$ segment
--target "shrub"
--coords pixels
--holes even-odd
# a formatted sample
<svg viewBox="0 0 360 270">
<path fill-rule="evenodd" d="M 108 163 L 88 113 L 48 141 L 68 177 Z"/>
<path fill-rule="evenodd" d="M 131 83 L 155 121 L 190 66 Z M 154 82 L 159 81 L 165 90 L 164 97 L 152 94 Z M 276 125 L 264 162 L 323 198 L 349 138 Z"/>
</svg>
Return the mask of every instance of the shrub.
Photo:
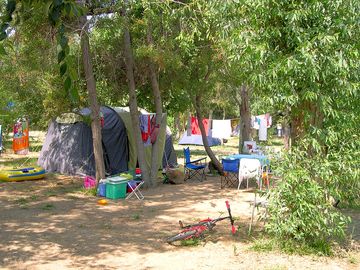
<svg viewBox="0 0 360 270">
<path fill-rule="evenodd" d="M 307 153 L 302 153 L 298 151 L 286 156 L 282 163 L 279 171 L 282 181 L 268 194 L 269 198 L 269 221 L 266 227 L 266 231 L 280 239 L 289 240 L 294 240 L 300 243 L 305 243 L 311 246 L 327 248 L 330 239 L 337 240 L 344 238 L 346 226 L 349 220 L 333 206 L 330 197 L 331 193 L 334 189 L 327 180 L 329 172 L 326 167 L 330 166 L 323 157 L 321 161 L 315 157 L 310 159 L 303 156 Z"/>
</svg>

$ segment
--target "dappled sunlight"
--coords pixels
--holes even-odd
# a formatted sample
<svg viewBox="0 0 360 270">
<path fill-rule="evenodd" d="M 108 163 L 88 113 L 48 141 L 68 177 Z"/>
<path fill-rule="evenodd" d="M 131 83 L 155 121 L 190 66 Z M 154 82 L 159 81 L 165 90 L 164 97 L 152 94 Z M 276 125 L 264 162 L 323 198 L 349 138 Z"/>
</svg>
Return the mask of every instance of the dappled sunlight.
<svg viewBox="0 0 360 270">
<path fill-rule="evenodd" d="M 247 235 L 251 212 L 250 202 L 254 199 L 254 182 L 250 189 L 220 188 L 220 176 L 209 176 L 202 182 L 191 180 L 179 185 L 164 185 L 160 183 L 155 187 L 141 190 L 146 198 L 141 202 L 135 198 L 128 200 L 108 200 L 108 205 L 100 205 L 96 202 L 100 198 L 87 195 L 83 190 L 83 178 L 52 174 L 48 174 L 45 179 L 12 183 L 0 183 L 0 202 L 2 206 L 0 210 L 1 221 L 0 226 L 0 266 L 11 269 L 120 269 L 182 269 L 201 269 L 205 267 L 216 269 L 238 269 L 239 264 L 251 269 L 255 263 L 264 264 L 263 256 L 249 250 L 254 237 L 263 231 L 262 222 L 256 222 L 251 236 Z M 220 221 L 211 232 L 207 232 L 198 246 L 182 246 L 170 245 L 165 242 L 166 238 L 181 231 L 178 221 L 182 220 L 185 225 L 197 222 L 202 219 L 226 216 L 227 212 L 225 204 L 225 200 L 229 201 L 238 231 L 235 235 L 231 234 L 230 222 L 226 220 Z M 297 258 L 276 254 L 280 263 L 290 260 L 303 260 L 307 263 L 312 259 Z M 314 266 L 324 263 L 315 261 Z M 343 262 L 337 262 L 337 266 Z M 252 260 L 248 261 L 250 255 Z M 193 258 L 188 260 L 183 258 Z"/>
</svg>

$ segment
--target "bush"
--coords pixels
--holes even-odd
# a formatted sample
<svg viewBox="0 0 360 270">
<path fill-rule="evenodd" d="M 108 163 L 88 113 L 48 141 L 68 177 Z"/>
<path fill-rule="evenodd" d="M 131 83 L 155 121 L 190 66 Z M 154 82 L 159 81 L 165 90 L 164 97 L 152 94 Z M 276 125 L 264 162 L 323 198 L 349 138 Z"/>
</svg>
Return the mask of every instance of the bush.
<svg viewBox="0 0 360 270">
<path fill-rule="evenodd" d="M 323 157 L 321 162 L 316 158 L 306 158 L 304 153 L 297 152 L 289 155 L 282 162 L 280 172 L 282 180 L 269 194 L 269 221 L 266 227 L 266 231 L 278 238 L 286 240 L 294 240 L 300 243 L 305 243 L 311 246 L 326 249 L 330 240 L 339 240 L 345 237 L 346 224 L 351 220 L 342 214 L 332 205 L 332 201 L 329 198 L 334 187 L 328 184 L 327 180 L 329 172 L 326 168 L 327 164 Z"/>
</svg>

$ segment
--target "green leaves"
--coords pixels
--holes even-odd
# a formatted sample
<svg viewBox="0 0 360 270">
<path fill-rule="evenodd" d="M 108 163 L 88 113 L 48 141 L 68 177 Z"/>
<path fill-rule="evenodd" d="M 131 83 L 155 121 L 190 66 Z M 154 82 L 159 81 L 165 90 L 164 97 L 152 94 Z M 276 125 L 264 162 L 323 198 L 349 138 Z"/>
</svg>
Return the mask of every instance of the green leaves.
<svg viewBox="0 0 360 270">
<path fill-rule="evenodd" d="M 69 50 L 68 39 L 65 35 L 65 26 L 61 23 L 58 27 L 58 41 L 59 47 L 58 45 L 59 50 L 58 55 L 58 63 L 60 66 L 60 76 L 64 78 L 64 89 L 73 104 L 77 104 L 79 101 L 79 96 L 78 91 L 75 85 L 77 78 L 77 73 L 73 71 L 70 67 L 71 67 L 71 62 L 69 56 L 68 58 Z"/>
<path fill-rule="evenodd" d="M 7 16 L 7 21 L 11 21 L 12 20 L 12 16 L 11 16 L 14 11 L 15 11 L 16 7 L 16 0 L 8 0 L 6 7 L 6 13 L 8 13 L 4 16 Z"/>
<path fill-rule="evenodd" d="M 269 198 L 270 202 L 269 207 L 270 220 L 266 228 L 268 232 L 283 240 L 295 239 L 301 243 L 306 243 L 309 245 L 313 245 L 318 242 L 329 243 L 329 239 L 335 240 L 335 237 L 344 237 L 348 218 L 346 218 L 332 206 L 331 196 L 336 196 L 331 187 L 334 184 L 327 180 L 333 178 L 332 162 L 324 162 L 324 157 L 318 155 L 318 160 L 306 159 L 307 152 L 295 151 L 284 157 L 278 169 L 277 173 L 281 175 L 282 180 L 277 187 L 270 191 Z"/>
<path fill-rule="evenodd" d="M 58 63 L 62 63 L 60 62 L 64 61 L 66 55 L 64 50 L 61 50 L 58 54 Z"/>
<path fill-rule="evenodd" d="M 62 63 L 60 66 L 60 76 L 64 76 L 67 70 L 67 64 L 66 63 Z"/>
<path fill-rule="evenodd" d="M 49 7 L 48 14 L 48 18 L 50 22 L 53 26 L 57 25 L 62 14 L 62 10 L 64 9 L 64 5 L 63 0 L 53 0 Z"/>
<path fill-rule="evenodd" d="M 1 43 L 0 45 L 0 55 L 6 55 L 6 52 L 4 47 Z"/>
<path fill-rule="evenodd" d="M 64 87 L 66 92 L 69 92 L 71 87 L 71 79 L 69 75 L 68 78 L 67 76 L 64 82 Z"/>
</svg>

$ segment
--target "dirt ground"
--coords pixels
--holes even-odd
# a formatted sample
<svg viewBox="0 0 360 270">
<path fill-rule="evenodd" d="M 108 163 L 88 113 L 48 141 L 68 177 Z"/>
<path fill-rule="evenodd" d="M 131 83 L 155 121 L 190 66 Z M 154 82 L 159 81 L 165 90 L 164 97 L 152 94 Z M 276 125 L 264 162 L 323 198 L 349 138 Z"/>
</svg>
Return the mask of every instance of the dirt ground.
<svg viewBox="0 0 360 270">
<path fill-rule="evenodd" d="M 246 235 L 251 213 L 250 202 L 253 198 L 252 190 L 220 189 L 219 177 L 210 177 L 202 183 L 194 181 L 179 185 L 161 185 L 152 189 L 144 190 L 145 199 L 141 202 L 136 199 L 111 201 L 105 206 L 97 205 L 97 198 L 89 196 L 81 192 L 82 179 L 50 175 L 44 180 L 10 183 L 0 183 L 0 269 L 360 269 L 360 255 L 353 251 L 342 256 L 329 258 L 323 257 L 287 255 L 273 252 L 259 253 L 250 250 L 252 238 Z M 229 200 L 239 231 L 235 236 L 231 235 L 229 222 L 225 221 L 220 222 L 204 242 L 197 246 L 173 246 L 164 242 L 165 238 L 179 231 L 178 220 L 193 222 L 201 218 L 218 217 L 221 212 L 225 213 L 225 200 Z M 358 226 L 354 233 L 360 234 Z"/>
<path fill-rule="evenodd" d="M 360 210 L 347 210 L 354 220 L 349 231 L 353 236 L 352 250 L 342 252 L 333 257 L 287 255 L 279 252 L 255 252 L 250 249 L 254 241 L 254 236 L 247 235 L 251 212 L 250 203 L 254 197 L 252 190 L 220 189 L 220 177 L 210 177 L 204 182 L 192 181 L 179 185 L 165 185 L 160 183 L 157 187 L 143 191 L 145 198 L 142 202 L 136 199 L 109 201 L 109 205 L 103 206 L 97 204 L 98 198 L 85 194 L 82 188 L 83 179 L 47 174 L 46 178 L 42 180 L 7 183 L 0 183 L 0 269 L 317 269 L 360 269 L 360 232 Z M 214 218 L 226 213 L 225 200 L 229 200 L 238 230 L 235 236 L 231 235 L 230 225 L 228 221 L 219 222 L 212 233 L 208 235 L 199 246 L 175 246 L 165 243 L 166 238 L 180 231 L 178 224 L 179 219 L 187 223 L 210 217 Z M 12 154 L 10 150 L 0 157 L 0 169 L 28 166 L 36 161 L 45 134 L 41 132 L 32 136 L 34 151 L 23 157 Z M 224 155 L 237 150 L 237 140 L 215 149 L 218 155 Z M 203 148 L 193 147 L 195 155 L 203 155 Z M 257 222 L 255 233 L 261 230 L 261 224 Z M 183 148 L 178 148 L 179 157 Z"/>
</svg>

